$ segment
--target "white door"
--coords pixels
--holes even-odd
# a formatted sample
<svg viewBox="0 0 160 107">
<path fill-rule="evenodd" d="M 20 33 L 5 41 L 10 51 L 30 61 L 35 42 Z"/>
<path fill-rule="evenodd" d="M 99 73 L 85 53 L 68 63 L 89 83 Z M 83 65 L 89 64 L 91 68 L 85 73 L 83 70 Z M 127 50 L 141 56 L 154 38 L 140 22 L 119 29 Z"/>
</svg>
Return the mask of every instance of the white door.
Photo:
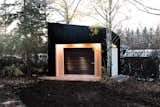
<svg viewBox="0 0 160 107">
<path fill-rule="evenodd" d="M 111 76 L 118 76 L 118 48 L 112 48 L 112 69 Z"/>
</svg>

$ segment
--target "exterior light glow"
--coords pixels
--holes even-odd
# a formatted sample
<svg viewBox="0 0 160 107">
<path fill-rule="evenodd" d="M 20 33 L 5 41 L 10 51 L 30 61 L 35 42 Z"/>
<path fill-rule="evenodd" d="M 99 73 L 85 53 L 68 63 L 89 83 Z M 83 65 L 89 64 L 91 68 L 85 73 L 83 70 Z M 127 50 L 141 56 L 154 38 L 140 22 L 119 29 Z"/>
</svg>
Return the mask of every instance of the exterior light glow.
<svg viewBox="0 0 160 107">
<path fill-rule="evenodd" d="M 80 43 L 78 44 L 56 44 L 56 77 L 64 77 L 68 76 L 64 73 L 64 48 L 92 48 L 94 52 L 94 75 L 91 75 L 95 78 L 101 78 L 101 44 L 99 43 Z M 86 65 L 83 65 L 86 63 L 86 59 L 85 61 L 82 57 L 81 60 L 80 58 L 81 62 L 84 62 L 79 66 L 82 66 L 83 69 L 86 69 Z M 79 77 L 82 77 L 83 75 L 81 76 L 80 74 Z M 71 66 L 69 65 L 68 65 L 69 67 Z M 73 68 L 68 68 L 71 69 Z"/>
<path fill-rule="evenodd" d="M 112 48 L 117 48 L 117 45 L 113 44 L 112 43 Z"/>
</svg>

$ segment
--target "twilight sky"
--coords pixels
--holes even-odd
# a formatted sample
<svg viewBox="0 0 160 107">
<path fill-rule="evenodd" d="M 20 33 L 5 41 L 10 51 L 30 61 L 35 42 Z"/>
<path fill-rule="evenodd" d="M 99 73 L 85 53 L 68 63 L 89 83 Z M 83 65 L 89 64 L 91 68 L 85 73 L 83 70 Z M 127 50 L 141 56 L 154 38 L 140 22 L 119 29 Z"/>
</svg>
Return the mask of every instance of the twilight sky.
<svg viewBox="0 0 160 107">
<path fill-rule="evenodd" d="M 148 14 L 138 10 L 136 7 L 131 4 L 127 3 L 129 4 L 124 7 L 126 7 L 123 11 L 125 12 L 125 10 L 127 15 L 128 13 L 128 16 L 131 16 L 129 20 L 122 23 L 123 27 L 122 25 L 123 28 L 128 27 L 132 29 L 132 28 L 135 29 L 137 27 L 141 28 L 140 29 L 144 27 L 144 26 L 151 27 L 155 28 L 157 25 L 160 25 L 160 15 L 158 16 L 159 15 L 154 15 Z M 146 5 L 147 6 L 155 8 L 160 9 L 160 0 L 136 0 Z M 77 20 L 73 21 L 73 24 L 88 25 L 93 25 L 95 24 L 95 20 L 87 17 L 84 17 L 81 21 Z M 14 0 L 7 0 L 7 3 L 14 3 Z M 160 11 L 153 11 L 151 12 L 158 13 L 160 14 Z M 131 12 L 127 12 L 125 9 L 127 9 L 131 10 Z M 4 0 L 0 0 L 0 5 L 3 1 Z M 132 2 L 134 0 L 127 0 Z"/>
<path fill-rule="evenodd" d="M 160 26 L 160 15 L 154 15 L 143 12 L 139 10 L 132 4 L 128 3 L 125 7 L 126 8 L 122 8 L 123 10 L 126 14 L 126 15 L 130 16 L 130 19 L 127 21 L 125 21 L 121 24 L 123 25 L 122 28 L 129 27 L 127 28 L 136 29 L 138 26 L 138 28 L 143 29 L 144 26 L 156 28 L 158 26 Z M 149 7 L 156 8 L 156 9 L 160 9 L 160 0 L 136 0 L 139 1 L 145 5 Z M 80 21 L 75 21 L 74 24 L 90 25 L 94 24 L 94 21 L 90 19 L 87 20 L 86 18 L 86 21 L 84 23 L 78 22 Z M 156 11 L 152 10 L 151 12 L 160 14 L 160 11 Z M 130 12 L 127 12 L 126 9 L 131 10 Z M 138 8 L 143 8 L 140 6 L 138 6 Z M 134 0 L 129 0 L 132 1 Z"/>
<path fill-rule="evenodd" d="M 132 9 L 134 14 L 133 18 L 129 21 L 127 22 L 130 23 L 131 23 L 133 27 L 136 26 L 134 27 L 138 26 L 140 28 L 146 26 L 155 28 L 156 27 L 158 26 L 156 25 L 160 25 L 160 15 L 154 15 L 148 14 L 144 12 L 140 11 L 134 6 L 132 6 Z M 136 0 L 141 2 L 143 3 L 147 6 L 158 9 L 160 9 L 160 0 Z M 151 11 L 151 12 L 160 14 L 160 11 Z"/>
</svg>

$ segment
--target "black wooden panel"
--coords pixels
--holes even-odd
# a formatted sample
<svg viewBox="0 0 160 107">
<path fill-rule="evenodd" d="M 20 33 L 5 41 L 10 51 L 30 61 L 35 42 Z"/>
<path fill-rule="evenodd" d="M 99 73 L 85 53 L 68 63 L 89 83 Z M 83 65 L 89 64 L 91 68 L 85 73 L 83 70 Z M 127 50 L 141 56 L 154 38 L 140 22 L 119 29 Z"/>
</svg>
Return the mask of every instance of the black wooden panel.
<svg viewBox="0 0 160 107">
<path fill-rule="evenodd" d="M 55 64 L 55 45 L 58 44 L 66 44 L 83 43 L 101 43 L 103 52 L 102 53 L 102 61 L 103 59 L 102 65 L 105 66 L 106 66 L 107 61 L 106 58 L 107 58 L 106 55 L 107 53 L 103 50 L 106 50 L 106 45 L 105 41 L 106 35 L 106 29 L 104 28 L 98 28 L 98 34 L 92 35 L 92 33 L 90 29 L 90 27 L 86 26 L 69 25 L 65 24 L 52 23 L 48 23 L 48 49 L 49 61 L 48 59 L 49 67 L 49 75 L 53 75 L 55 76 L 56 67 Z M 118 49 L 118 62 L 121 63 L 119 62 L 120 56 L 120 40 L 119 36 L 112 32 L 112 42 L 117 45 Z M 120 66 L 118 66 L 118 69 L 120 69 Z"/>
</svg>

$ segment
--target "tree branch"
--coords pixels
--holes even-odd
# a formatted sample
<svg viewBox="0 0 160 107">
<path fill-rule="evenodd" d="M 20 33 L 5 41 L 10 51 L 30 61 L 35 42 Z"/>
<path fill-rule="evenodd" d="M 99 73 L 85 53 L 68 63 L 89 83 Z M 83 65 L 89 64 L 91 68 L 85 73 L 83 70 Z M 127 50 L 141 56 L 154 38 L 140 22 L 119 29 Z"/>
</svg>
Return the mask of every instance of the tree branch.
<svg viewBox="0 0 160 107">
<path fill-rule="evenodd" d="M 118 5 L 119 1 L 120 0 L 117 0 L 117 1 L 114 5 L 111 11 L 112 13 Z"/>
<path fill-rule="evenodd" d="M 56 8 L 52 8 L 54 11 L 55 9 L 55 13 L 56 12 L 64 18 L 65 18 L 65 15 L 61 13 L 65 13 L 61 10 Z M 50 9 L 51 9 L 51 8 L 50 7 Z"/>
<path fill-rule="evenodd" d="M 100 13 L 96 7 L 94 7 L 94 8 L 98 15 L 100 15 L 103 19 L 108 21 L 108 19 Z"/>
<path fill-rule="evenodd" d="M 139 10 L 146 13 L 154 15 L 158 15 L 159 17 L 160 13 L 154 13 L 149 11 L 145 5 L 145 7 L 143 6 L 144 9 L 139 8 L 136 4 L 130 1 L 129 2 L 133 5 Z M 159 9 L 158 8 L 158 10 L 159 10 Z"/>
<path fill-rule="evenodd" d="M 154 10 L 160 11 L 160 9 L 155 8 L 147 6 L 137 0 L 133 0 L 133 1 L 142 6 L 149 9 Z"/>
<path fill-rule="evenodd" d="M 82 0 L 79 0 L 76 6 L 73 11 L 72 15 L 71 15 L 70 19 L 71 21 L 73 17 L 74 17 L 79 5 L 81 1 Z"/>
</svg>

